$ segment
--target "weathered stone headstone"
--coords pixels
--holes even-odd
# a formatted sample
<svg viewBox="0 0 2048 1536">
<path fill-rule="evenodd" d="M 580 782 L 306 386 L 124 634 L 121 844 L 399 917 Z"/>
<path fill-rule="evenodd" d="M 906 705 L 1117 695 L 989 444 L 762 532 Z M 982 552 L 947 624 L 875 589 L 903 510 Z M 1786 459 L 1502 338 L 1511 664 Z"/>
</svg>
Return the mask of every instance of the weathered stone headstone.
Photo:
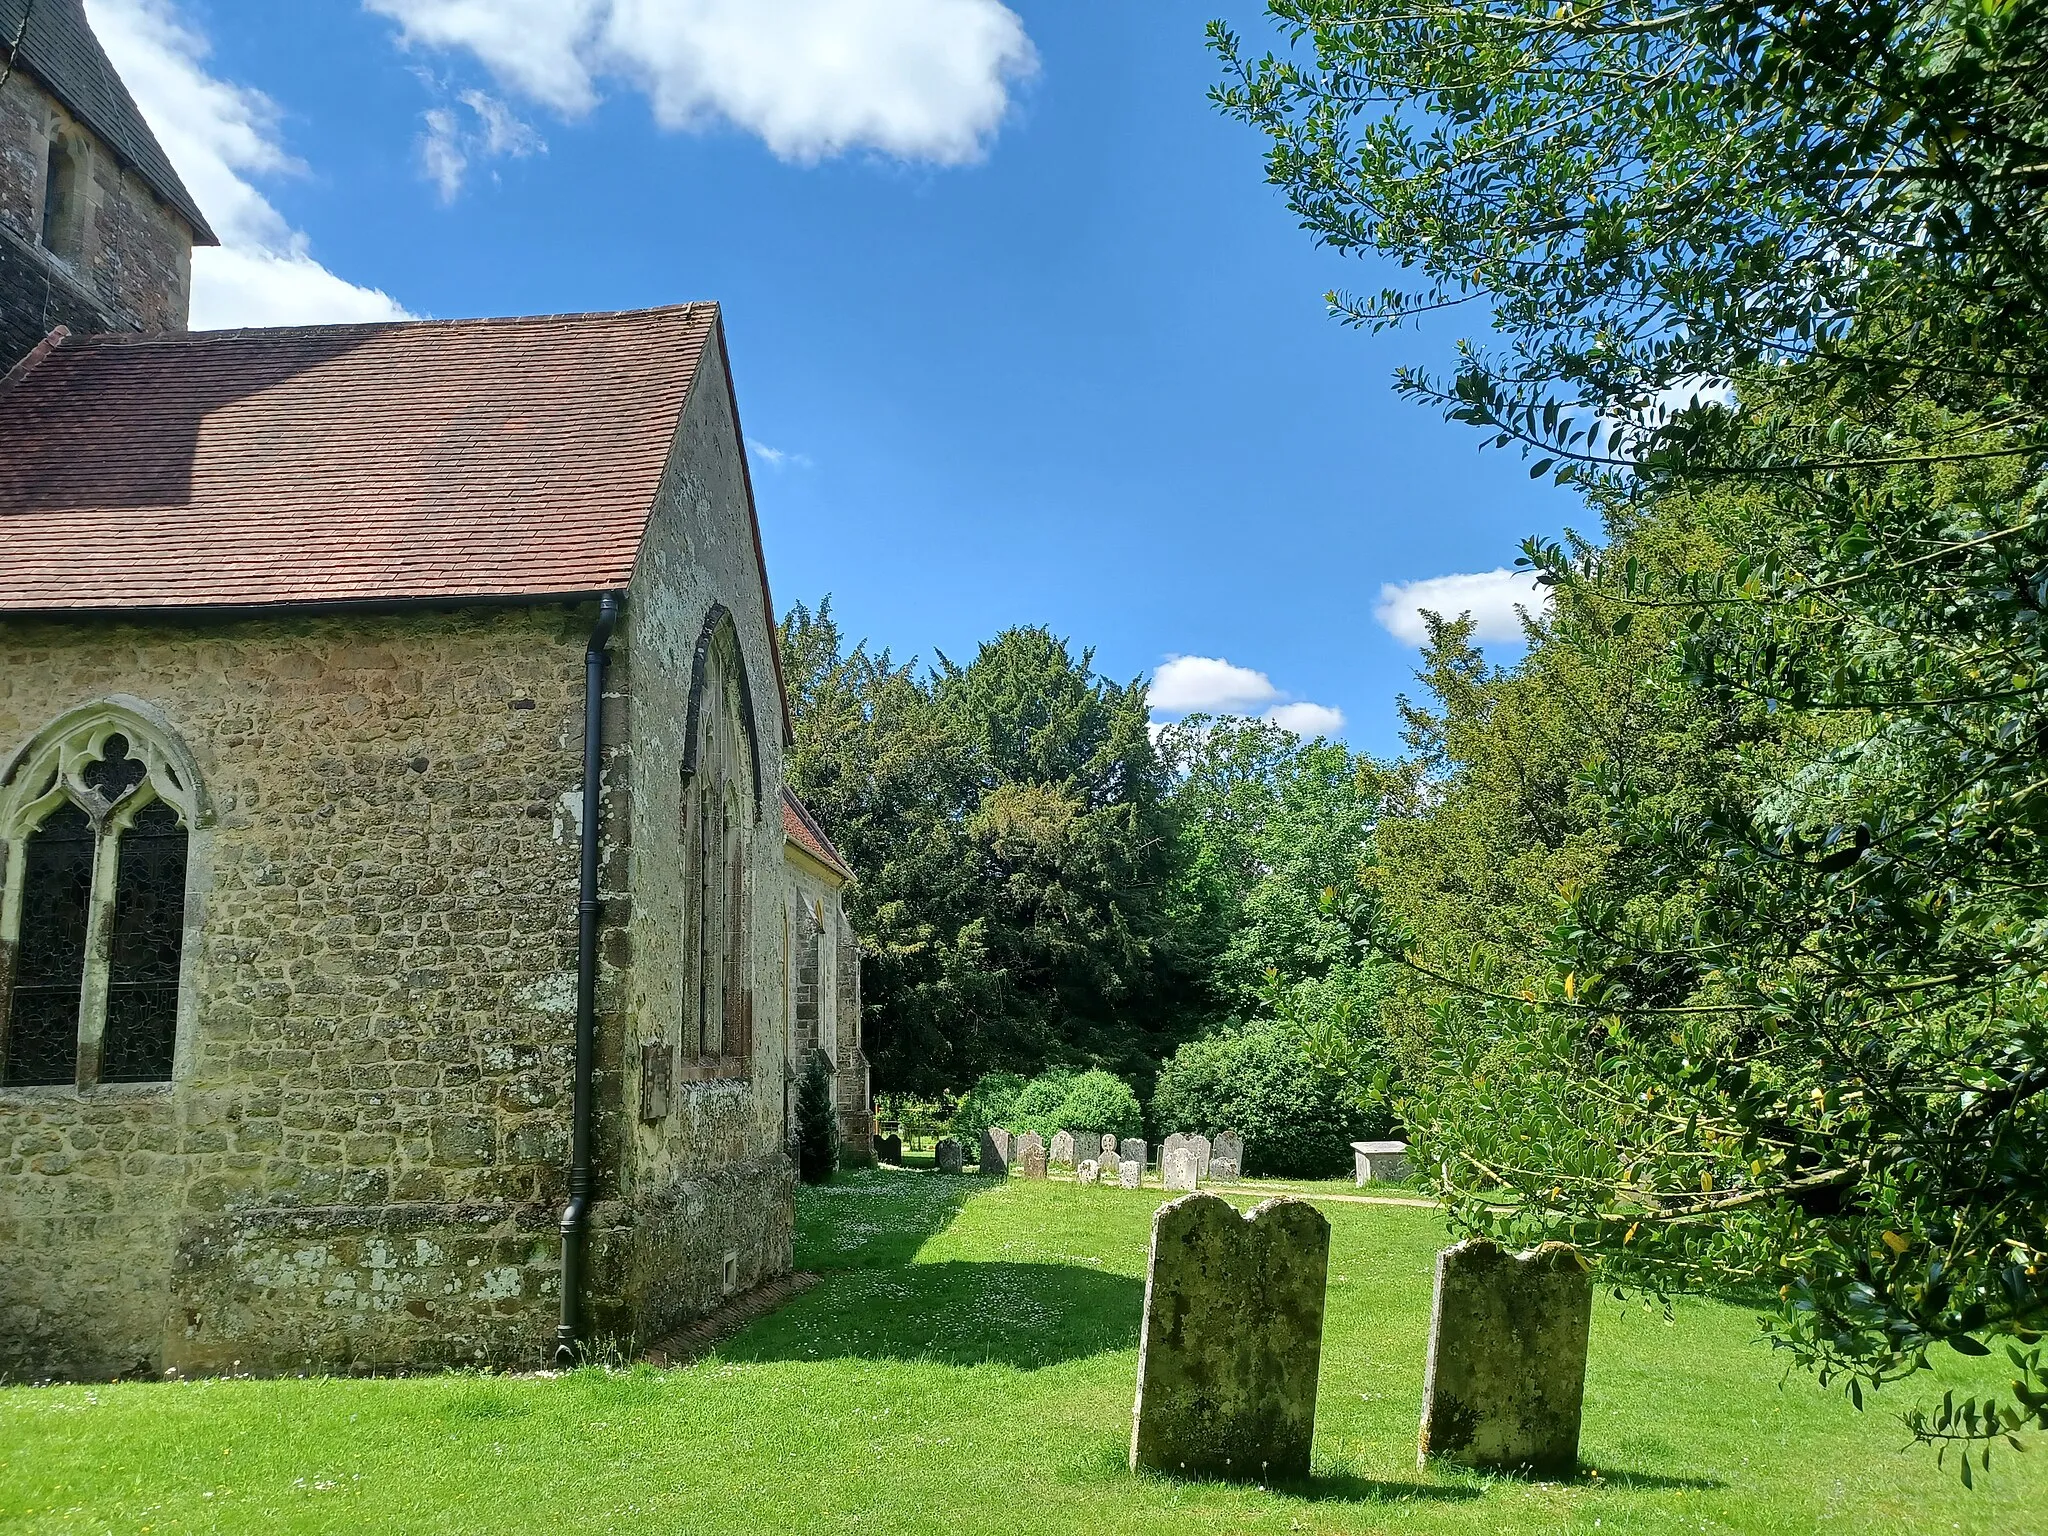
<svg viewBox="0 0 2048 1536">
<path fill-rule="evenodd" d="M 1014 1138 L 1011 1147 L 1011 1158 L 1014 1165 L 1020 1166 L 1034 1148 L 1042 1157 L 1046 1153 L 1044 1139 L 1034 1132 L 1024 1132 Z"/>
<path fill-rule="evenodd" d="M 1000 1127 L 988 1127 L 981 1134 L 978 1165 L 980 1174 L 994 1176 L 1007 1176 L 1013 1153 L 1012 1140 L 1008 1131 Z"/>
<path fill-rule="evenodd" d="M 1211 1178 L 1212 1146 L 1207 1137 L 1198 1133 L 1188 1137 L 1189 1148 L 1195 1154 L 1197 1165 L 1197 1177 L 1205 1183 Z"/>
<path fill-rule="evenodd" d="M 1073 1133 L 1063 1129 L 1054 1135 L 1048 1153 L 1049 1162 L 1054 1165 L 1065 1167 L 1074 1166 L 1077 1161 L 1076 1150 L 1076 1140 Z"/>
<path fill-rule="evenodd" d="M 1076 1175 L 1078 1184 L 1093 1185 L 1098 1184 L 1101 1176 L 1101 1166 L 1095 1159 L 1084 1159 L 1078 1165 Z"/>
<path fill-rule="evenodd" d="M 1144 1167 L 1143 1163 L 1134 1160 L 1126 1159 L 1118 1163 L 1120 1187 L 1127 1189 L 1139 1189 L 1142 1185 Z"/>
<path fill-rule="evenodd" d="M 1117 1161 L 1121 1155 L 1118 1141 L 1114 1134 L 1105 1132 L 1101 1134 L 1100 1145 L 1103 1156 L 1100 1160 L 1111 1162 Z"/>
<path fill-rule="evenodd" d="M 1143 1167 L 1148 1162 L 1148 1146 L 1141 1138 L 1127 1138 L 1121 1143 L 1119 1151 L 1120 1160 L 1126 1161 L 1135 1160 Z"/>
<path fill-rule="evenodd" d="M 902 1161 L 902 1148 L 900 1136 L 893 1134 L 878 1137 L 876 1144 L 877 1161 L 900 1166 Z"/>
<path fill-rule="evenodd" d="M 1048 1171 L 1048 1155 L 1046 1149 L 1041 1146 L 1033 1145 L 1026 1148 L 1022 1164 L 1022 1172 L 1025 1179 L 1046 1180 Z"/>
<path fill-rule="evenodd" d="M 1188 1137 L 1183 1133 L 1174 1133 L 1167 1136 L 1159 1149 L 1159 1165 L 1163 1174 L 1169 1156 L 1176 1150 L 1184 1149 L 1188 1144 Z"/>
<path fill-rule="evenodd" d="M 1131 1466 L 1176 1474 L 1264 1481 L 1303 1478 L 1309 1472 L 1325 1307 L 1330 1230 L 1327 1220 L 1309 1203 L 1285 1198 L 1266 1201 L 1245 1217 L 1218 1196 L 1196 1193 L 1163 1204 L 1155 1214 L 1145 1296 Z"/>
<path fill-rule="evenodd" d="M 1476 1467 L 1563 1476 L 1577 1470 L 1592 1296 L 1591 1272 L 1573 1247 L 1555 1242 L 1515 1255 L 1486 1239 L 1470 1239 L 1440 1252 L 1425 1377 L 1419 1460 L 1439 1457 Z"/>
<path fill-rule="evenodd" d="M 1229 1161 L 1241 1174 L 1244 1164 L 1244 1144 L 1240 1134 L 1232 1131 L 1224 1131 L 1215 1138 L 1212 1148 L 1212 1162 L 1219 1159 Z"/>
<path fill-rule="evenodd" d="M 1237 1182 L 1241 1176 L 1238 1164 L 1232 1160 L 1212 1157 L 1210 1164 L 1210 1182 Z"/>
<path fill-rule="evenodd" d="M 1198 1165 L 1191 1149 L 1185 1146 L 1169 1146 L 1162 1156 L 1162 1183 L 1167 1190 L 1192 1191 L 1198 1187 Z"/>
<path fill-rule="evenodd" d="M 964 1161 L 963 1148 L 957 1140 L 950 1136 L 937 1141 L 934 1152 L 934 1165 L 938 1172 L 958 1175 L 963 1171 Z"/>
<path fill-rule="evenodd" d="M 1406 1159 L 1407 1143 L 1399 1141 L 1358 1141 L 1350 1144 L 1354 1154 L 1355 1188 L 1376 1181 L 1399 1181 L 1407 1178 L 1409 1169 Z"/>
</svg>

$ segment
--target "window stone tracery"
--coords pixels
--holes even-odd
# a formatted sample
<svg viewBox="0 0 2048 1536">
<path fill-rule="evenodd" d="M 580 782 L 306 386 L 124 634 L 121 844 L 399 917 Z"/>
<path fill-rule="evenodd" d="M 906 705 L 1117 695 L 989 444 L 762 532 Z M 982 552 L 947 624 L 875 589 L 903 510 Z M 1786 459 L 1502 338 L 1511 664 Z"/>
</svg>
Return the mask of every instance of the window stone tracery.
<svg viewBox="0 0 2048 1536">
<path fill-rule="evenodd" d="M 0 1087 L 168 1081 L 174 1068 L 190 835 L 207 811 L 191 755 L 153 712 L 133 701 L 107 701 L 71 712 L 43 730 L 0 768 Z"/>
<path fill-rule="evenodd" d="M 687 994 L 683 1031 L 685 1056 L 696 1058 L 695 1076 L 744 1076 L 751 1070 L 755 992 L 750 915 L 753 903 L 751 847 L 759 812 L 759 771 L 750 695 L 735 626 L 723 609 L 714 609 L 698 647 L 693 672 L 684 796 Z"/>
</svg>

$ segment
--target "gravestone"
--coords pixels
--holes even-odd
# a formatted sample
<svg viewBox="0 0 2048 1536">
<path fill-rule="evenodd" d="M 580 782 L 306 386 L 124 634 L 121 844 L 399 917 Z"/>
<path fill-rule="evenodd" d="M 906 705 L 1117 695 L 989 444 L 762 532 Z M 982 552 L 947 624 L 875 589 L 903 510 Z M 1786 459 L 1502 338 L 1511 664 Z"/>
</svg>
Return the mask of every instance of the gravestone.
<svg viewBox="0 0 2048 1536">
<path fill-rule="evenodd" d="M 1244 1147 L 1241 1134 L 1231 1131 L 1224 1131 L 1215 1138 L 1212 1148 L 1212 1163 L 1216 1160 L 1225 1160 L 1232 1164 L 1240 1175 L 1244 1166 Z"/>
<path fill-rule="evenodd" d="M 1072 1133 L 1064 1129 L 1055 1134 L 1048 1153 L 1049 1162 L 1057 1166 L 1072 1167 L 1077 1163 L 1076 1139 Z"/>
<path fill-rule="evenodd" d="M 1085 1159 L 1078 1164 L 1076 1175 L 1077 1182 L 1084 1185 L 1098 1185 L 1101 1175 L 1101 1166 L 1095 1159 Z"/>
<path fill-rule="evenodd" d="M 1355 1188 L 1376 1181 L 1399 1181 L 1408 1178 L 1409 1169 L 1406 1159 L 1407 1143 L 1399 1141 L 1358 1141 L 1350 1144 L 1354 1154 Z"/>
<path fill-rule="evenodd" d="M 1034 1132 L 1025 1132 L 1015 1137 L 1012 1142 L 1010 1151 L 1013 1165 L 1021 1166 L 1033 1148 L 1043 1157 L 1046 1149 L 1043 1138 Z"/>
<path fill-rule="evenodd" d="M 1163 1174 L 1168 1158 L 1173 1152 L 1187 1147 L 1189 1138 L 1183 1133 L 1174 1133 L 1167 1136 L 1159 1149 L 1159 1165 Z"/>
<path fill-rule="evenodd" d="M 984 1175 L 1007 1176 L 1013 1151 L 1010 1133 L 1002 1127 L 991 1127 L 983 1130 L 980 1141 L 979 1170 Z"/>
<path fill-rule="evenodd" d="M 1148 1162 L 1148 1146 L 1142 1139 L 1128 1138 L 1121 1143 L 1119 1151 L 1120 1159 L 1124 1161 L 1136 1160 L 1142 1167 Z"/>
<path fill-rule="evenodd" d="M 1114 1134 L 1105 1132 L 1100 1135 L 1100 1144 L 1102 1155 L 1101 1161 L 1112 1162 L 1117 1161 L 1121 1155 L 1118 1141 Z"/>
<path fill-rule="evenodd" d="M 1330 1224 L 1311 1203 L 1285 1198 L 1268 1200 L 1244 1217 L 1218 1196 L 1196 1193 L 1168 1202 L 1155 1213 L 1145 1297 L 1131 1466 L 1174 1474 L 1265 1482 L 1303 1478 L 1309 1473 L 1325 1308 Z"/>
<path fill-rule="evenodd" d="M 902 1162 L 902 1148 L 900 1136 L 893 1134 L 878 1137 L 876 1144 L 877 1161 L 900 1166 Z"/>
<path fill-rule="evenodd" d="M 1162 1183 L 1167 1190 L 1192 1191 L 1198 1187 L 1198 1164 L 1191 1149 L 1185 1146 L 1172 1147 L 1169 1141 L 1169 1149 L 1162 1155 Z"/>
<path fill-rule="evenodd" d="M 1120 1187 L 1127 1189 L 1139 1189 L 1142 1185 L 1144 1167 L 1143 1163 L 1134 1160 L 1126 1159 L 1118 1163 Z"/>
<path fill-rule="evenodd" d="M 1021 1167 L 1025 1179 L 1042 1181 L 1047 1178 L 1048 1166 L 1048 1153 L 1042 1145 L 1028 1145 L 1025 1150 Z"/>
<path fill-rule="evenodd" d="M 1207 1137 L 1198 1133 L 1188 1137 L 1189 1148 L 1195 1154 L 1197 1165 L 1197 1178 L 1206 1183 L 1211 1178 L 1212 1146 Z"/>
<path fill-rule="evenodd" d="M 1212 1157 L 1210 1164 L 1210 1178 L 1212 1182 L 1237 1182 L 1241 1176 L 1238 1164 L 1232 1160 Z"/>
<path fill-rule="evenodd" d="M 964 1157 L 961 1144 L 951 1136 L 937 1141 L 934 1152 L 934 1166 L 939 1173 L 958 1174 L 963 1171 Z"/>
<path fill-rule="evenodd" d="M 1470 1239 L 1440 1252 L 1425 1377 L 1419 1461 L 1437 1457 L 1476 1467 L 1563 1477 L 1576 1472 L 1592 1301 L 1591 1272 L 1572 1246 L 1549 1242 L 1532 1251 L 1514 1255 L 1487 1239 Z"/>
</svg>

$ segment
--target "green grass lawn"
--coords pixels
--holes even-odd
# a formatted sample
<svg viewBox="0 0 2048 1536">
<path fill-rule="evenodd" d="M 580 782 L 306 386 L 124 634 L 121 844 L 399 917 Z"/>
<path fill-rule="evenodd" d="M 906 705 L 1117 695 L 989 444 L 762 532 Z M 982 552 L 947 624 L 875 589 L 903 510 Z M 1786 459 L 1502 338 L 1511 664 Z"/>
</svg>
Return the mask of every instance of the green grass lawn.
<svg viewBox="0 0 2048 1536">
<path fill-rule="evenodd" d="M 1225 1532 L 1914 1532 L 2048 1533 L 2048 1447 L 2006 1458 L 1985 1487 L 1967 1493 L 1904 1442 L 1893 1402 L 1860 1415 L 1755 1342 L 1755 1321 L 1741 1309 L 1686 1303 L 1670 1323 L 1636 1305 L 1597 1304 L 1580 1480 L 1560 1485 L 1415 1470 L 1413 1461 L 1437 1215 L 1417 1208 L 1330 1203 L 1334 1247 L 1313 1482 L 1284 1492 L 1133 1478 L 1125 1468 L 1146 1240 L 1159 1194 L 875 1171 L 802 1196 L 798 1262 L 828 1273 L 825 1283 L 687 1370 L 581 1371 L 561 1378 L 445 1376 L 393 1380 L 235 1381 L 0 1390 L 0 1531 L 330 1531 L 986 1532 L 994 1536 Z M 1955 1360 L 1940 1384 L 1991 1380 Z"/>
</svg>

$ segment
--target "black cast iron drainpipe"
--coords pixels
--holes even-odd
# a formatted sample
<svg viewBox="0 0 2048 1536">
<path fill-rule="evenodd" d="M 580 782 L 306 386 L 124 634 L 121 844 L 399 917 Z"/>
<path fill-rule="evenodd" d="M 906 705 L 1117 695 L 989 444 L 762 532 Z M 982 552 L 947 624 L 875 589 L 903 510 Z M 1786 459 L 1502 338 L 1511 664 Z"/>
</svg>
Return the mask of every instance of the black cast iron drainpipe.
<svg viewBox="0 0 2048 1536">
<path fill-rule="evenodd" d="M 585 652 L 585 719 L 578 912 L 578 949 L 571 1163 L 568 1200 L 561 1217 L 561 1308 L 554 1358 L 558 1368 L 576 1365 L 582 1356 L 582 1307 L 590 1207 L 594 1186 L 592 1135 L 599 878 L 603 686 L 609 659 L 608 644 L 621 615 L 622 594 L 612 592 L 601 595 L 598 616 Z"/>
</svg>

